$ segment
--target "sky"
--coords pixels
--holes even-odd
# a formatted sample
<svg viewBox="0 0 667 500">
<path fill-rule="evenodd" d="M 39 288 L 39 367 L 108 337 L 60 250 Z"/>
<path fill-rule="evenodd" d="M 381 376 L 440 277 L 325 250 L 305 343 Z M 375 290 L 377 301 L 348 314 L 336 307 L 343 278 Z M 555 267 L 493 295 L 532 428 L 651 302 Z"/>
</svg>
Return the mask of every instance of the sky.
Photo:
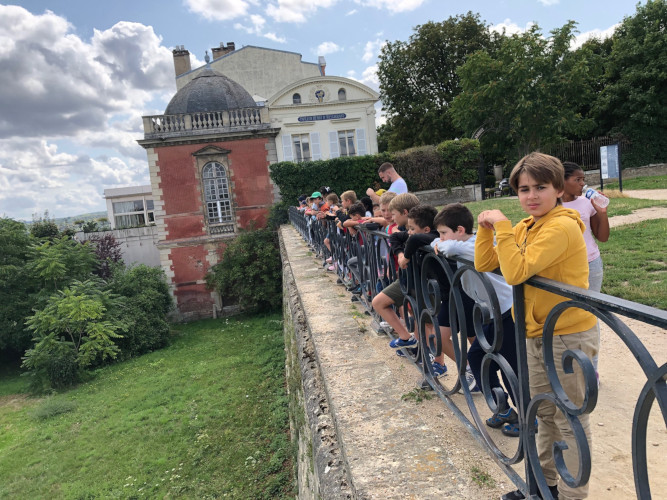
<svg viewBox="0 0 667 500">
<path fill-rule="evenodd" d="M 0 216 L 28 221 L 48 209 L 50 217 L 64 217 L 105 210 L 104 189 L 149 183 L 146 151 L 135 142 L 143 137 L 142 116 L 161 114 L 176 90 L 171 50 L 180 44 L 190 51 L 193 69 L 203 64 L 205 51 L 222 43 L 235 42 L 237 49 L 249 45 L 301 53 L 303 61 L 317 63 L 319 55 L 326 58 L 326 74 L 356 79 L 378 91 L 376 67 L 379 52 L 385 41 L 408 40 L 416 26 L 472 11 L 495 29 L 519 33 L 536 22 L 545 34 L 571 20 L 578 22 L 579 43 L 587 37 L 610 35 L 617 24 L 635 12 L 636 0 L 470 0 L 464 3 L 447 0 L 127 0 L 100 1 L 80 0 L 32 0 L 0 5 Z"/>
</svg>

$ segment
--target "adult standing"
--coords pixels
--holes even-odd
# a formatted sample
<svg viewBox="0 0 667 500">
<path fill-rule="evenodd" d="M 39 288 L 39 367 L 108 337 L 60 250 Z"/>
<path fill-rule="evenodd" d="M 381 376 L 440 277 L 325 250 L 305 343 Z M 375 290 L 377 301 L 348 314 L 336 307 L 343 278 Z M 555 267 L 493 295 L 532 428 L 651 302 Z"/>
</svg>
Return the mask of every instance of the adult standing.
<svg viewBox="0 0 667 500">
<path fill-rule="evenodd" d="M 392 192 L 399 194 L 407 193 L 408 191 L 407 185 L 405 181 L 396 171 L 391 163 L 385 162 L 378 168 L 378 175 L 384 183 L 391 182 L 390 188 L 387 191 Z M 368 188 L 366 194 L 370 197 L 374 204 L 379 204 L 380 197 L 372 188 Z"/>
</svg>

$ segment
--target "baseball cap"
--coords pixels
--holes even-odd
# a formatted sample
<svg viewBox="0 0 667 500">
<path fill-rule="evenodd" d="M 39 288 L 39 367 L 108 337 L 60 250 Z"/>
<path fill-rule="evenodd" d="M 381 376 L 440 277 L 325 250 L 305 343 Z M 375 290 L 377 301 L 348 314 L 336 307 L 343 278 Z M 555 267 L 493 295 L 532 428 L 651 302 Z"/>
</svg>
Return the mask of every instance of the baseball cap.
<svg viewBox="0 0 667 500">
<path fill-rule="evenodd" d="M 311 198 L 322 198 L 322 196 L 320 192 L 318 191 L 312 193 Z"/>
</svg>

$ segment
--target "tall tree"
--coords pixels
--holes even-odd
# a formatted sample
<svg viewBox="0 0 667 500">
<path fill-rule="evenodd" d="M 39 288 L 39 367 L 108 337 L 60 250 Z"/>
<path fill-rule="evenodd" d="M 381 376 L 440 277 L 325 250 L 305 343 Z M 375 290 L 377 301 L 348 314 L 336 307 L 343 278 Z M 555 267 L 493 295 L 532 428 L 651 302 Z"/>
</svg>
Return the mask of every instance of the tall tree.
<svg viewBox="0 0 667 500">
<path fill-rule="evenodd" d="M 452 100 L 461 90 L 456 68 L 465 62 L 467 56 L 478 50 L 491 50 L 495 39 L 477 13 L 470 12 L 439 22 L 431 22 L 418 26 L 408 42 L 401 41 L 389 42 L 384 46 L 379 57 L 378 76 L 380 83 L 380 96 L 388 118 L 385 132 L 390 152 L 414 146 L 435 144 L 447 139 L 452 139 L 460 135 L 461 130 L 453 124 L 448 108 Z"/>
<path fill-rule="evenodd" d="M 638 4 L 635 15 L 625 18 L 614 34 L 612 46 L 605 69 L 605 86 L 597 101 L 595 113 L 602 132 L 619 132 L 628 136 L 633 142 L 631 162 L 636 165 L 665 160 L 667 148 L 667 2 L 663 0 L 648 0 L 644 5 Z"/>
<path fill-rule="evenodd" d="M 571 20 L 561 28 L 553 30 L 549 39 L 545 39 L 537 25 L 523 33 L 504 38 L 495 54 L 481 51 L 469 57 L 466 63 L 459 69 L 463 90 L 453 101 L 451 110 L 455 123 L 469 134 L 483 126 L 482 147 L 486 155 L 498 160 L 505 156 L 507 160 L 513 160 L 530 152 L 559 142 L 569 135 L 582 135 L 593 129 L 593 121 L 581 114 L 582 105 L 592 99 L 592 83 L 596 77 L 596 71 L 588 64 L 589 50 L 570 51 L 569 47 L 574 36 L 575 23 Z"/>
</svg>

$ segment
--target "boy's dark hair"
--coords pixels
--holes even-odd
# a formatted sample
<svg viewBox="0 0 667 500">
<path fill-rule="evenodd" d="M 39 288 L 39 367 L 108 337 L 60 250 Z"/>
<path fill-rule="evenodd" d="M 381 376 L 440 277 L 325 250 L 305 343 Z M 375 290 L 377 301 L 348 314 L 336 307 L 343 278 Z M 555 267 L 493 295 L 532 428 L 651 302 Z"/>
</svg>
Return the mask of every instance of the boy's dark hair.
<svg viewBox="0 0 667 500">
<path fill-rule="evenodd" d="M 583 171 L 582 167 L 577 164 L 573 162 L 572 162 L 567 161 L 562 163 L 564 170 L 564 178 L 567 179 L 572 176 L 575 172 L 580 170 Z"/>
<path fill-rule="evenodd" d="M 474 218 L 472 212 L 464 205 L 460 203 L 453 203 L 445 206 L 434 218 L 433 224 L 436 230 L 438 226 L 446 226 L 455 232 L 460 225 L 464 228 L 466 234 L 472 234 L 474 222 Z"/>
<path fill-rule="evenodd" d="M 520 175 L 525 173 L 540 183 L 550 184 L 558 191 L 564 190 L 564 171 L 563 166 L 559 159 L 552 156 L 537 152 L 533 152 L 523 157 L 514 167 L 510 175 L 509 181 L 511 186 L 514 191 L 518 192 L 518 184 Z"/>
<path fill-rule="evenodd" d="M 408 214 L 408 218 L 413 220 L 416 225 L 422 229 L 428 227 L 431 229 L 434 229 L 434 218 L 437 213 L 437 209 L 435 207 L 428 205 L 419 205 L 409 210 Z"/>
<path fill-rule="evenodd" d="M 366 213 L 366 209 L 364 205 L 360 202 L 357 202 L 350 206 L 348 210 L 348 215 L 352 215 L 357 214 L 363 217 Z"/>
<path fill-rule="evenodd" d="M 366 196 L 363 196 L 359 201 L 366 207 L 366 211 L 373 213 L 373 203 L 370 197 Z"/>
</svg>

